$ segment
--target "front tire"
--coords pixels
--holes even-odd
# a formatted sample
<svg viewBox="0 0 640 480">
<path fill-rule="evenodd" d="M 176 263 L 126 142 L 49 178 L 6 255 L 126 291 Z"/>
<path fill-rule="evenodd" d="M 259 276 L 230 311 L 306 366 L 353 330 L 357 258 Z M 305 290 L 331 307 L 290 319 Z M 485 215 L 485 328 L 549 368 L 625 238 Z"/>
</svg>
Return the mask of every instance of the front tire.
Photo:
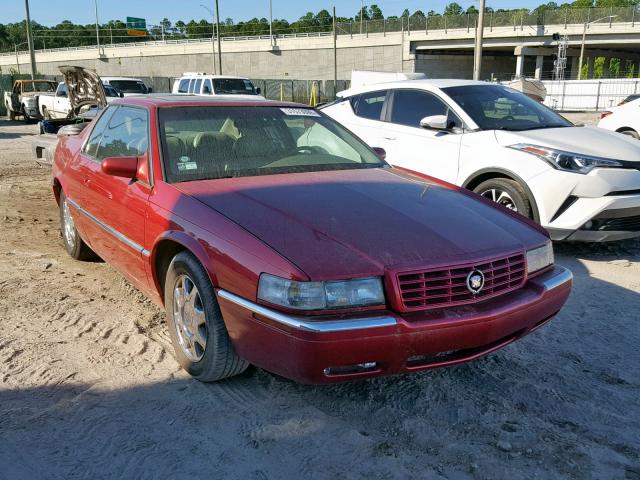
<svg viewBox="0 0 640 480">
<path fill-rule="evenodd" d="M 169 331 L 178 361 L 185 370 L 196 379 L 205 382 L 216 381 L 239 374 L 250 365 L 236 354 L 228 334 L 215 294 L 213 287 L 205 270 L 198 260 L 189 252 L 184 251 L 176 255 L 170 263 L 165 283 L 165 304 Z"/>
<path fill-rule="evenodd" d="M 473 189 L 474 192 L 484 197 L 531 219 L 533 219 L 531 204 L 523 187 L 517 182 L 513 180 L 504 178 L 495 178 L 483 182 Z"/>
<path fill-rule="evenodd" d="M 63 192 L 60 192 L 60 218 L 61 232 L 64 245 L 67 252 L 71 257 L 77 260 L 87 260 L 95 257 L 95 253 L 91 249 L 81 238 L 76 228 L 69 206 L 68 202 Z"/>
</svg>

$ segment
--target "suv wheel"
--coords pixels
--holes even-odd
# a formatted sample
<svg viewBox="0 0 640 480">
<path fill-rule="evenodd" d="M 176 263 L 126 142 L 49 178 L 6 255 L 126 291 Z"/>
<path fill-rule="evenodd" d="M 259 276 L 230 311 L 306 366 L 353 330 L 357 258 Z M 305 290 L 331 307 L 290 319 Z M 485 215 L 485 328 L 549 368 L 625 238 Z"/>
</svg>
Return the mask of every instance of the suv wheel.
<svg viewBox="0 0 640 480">
<path fill-rule="evenodd" d="M 242 373 L 250 365 L 236 354 L 228 334 L 215 294 L 213 287 L 205 270 L 197 259 L 189 252 L 184 251 L 176 255 L 170 263 L 165 283 L 165 304 L 169 331 L 178 362 L 192 377 L 205 382 L 216 381 Z"/>
<path fill-rule="evenodd" d="M 526 193 L 520 184 L 514 180 L 502 178 L 495 178 L 483 182 L 473 189 L 474 192 L 505 207 L 517 212 L 527 217 L 532 218 L 532 209 Z"/>
<path fill-rule="evenodd" d="M 636 139 L 640 139 L 640 134 L 634 130 L 624 130 L 620 132 L 620 133 L 624 134 Z"/>
</svg>

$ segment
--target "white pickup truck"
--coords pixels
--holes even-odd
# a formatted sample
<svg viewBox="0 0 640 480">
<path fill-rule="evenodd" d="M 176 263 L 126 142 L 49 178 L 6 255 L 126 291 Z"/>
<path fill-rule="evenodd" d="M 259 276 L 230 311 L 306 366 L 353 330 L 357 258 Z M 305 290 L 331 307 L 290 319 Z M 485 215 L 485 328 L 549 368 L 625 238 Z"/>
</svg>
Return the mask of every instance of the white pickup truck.
<svg viewBox="0 0 640 480">
<path fill-rule="evenodd" d="M 38 97 L 38 107 L 41 117 L 45 119 L 51 119 L 68 118 L 72 110 L 69 98 L 67 86 L 65 82 L 60 82 L 55 92 L 48 94 L 40 94 Z M 123 95 L 112 87 L 107 85 L 103 85 L 104 90 L 107 103 L 110 103 L 113 99 L 122 97 Z"/>
</svg>

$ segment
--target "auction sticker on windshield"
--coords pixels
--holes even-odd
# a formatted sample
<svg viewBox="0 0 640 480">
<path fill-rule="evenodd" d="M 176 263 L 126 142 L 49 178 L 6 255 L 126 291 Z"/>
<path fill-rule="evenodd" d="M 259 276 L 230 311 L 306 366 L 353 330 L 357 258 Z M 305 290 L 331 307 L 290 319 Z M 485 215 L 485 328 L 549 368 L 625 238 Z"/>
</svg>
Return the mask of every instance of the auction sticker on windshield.
<svg viewBox="0 0 640 480">
<path fill-rule="evenodd" d="M 316 111 L 311 109 L 295 108 L 280 108 L 281 111 L 287 115 L 305 116 L 320 117 L 320 116 Z"/>
</svg>

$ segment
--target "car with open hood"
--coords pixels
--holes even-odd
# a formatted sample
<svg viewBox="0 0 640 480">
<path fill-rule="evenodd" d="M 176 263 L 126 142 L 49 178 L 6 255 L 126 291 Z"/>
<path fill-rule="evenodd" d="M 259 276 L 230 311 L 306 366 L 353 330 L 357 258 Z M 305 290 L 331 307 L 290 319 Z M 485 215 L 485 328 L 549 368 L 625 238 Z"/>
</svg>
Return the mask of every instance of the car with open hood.
<svg viewBox="0 0 640 480">
<path fill-rule="evenodd" d="M 465 190 L 386 164 L 382 150 L 374 151 L 332 119 L 310 108 L 289 103 L 172 95 L 127 97 L 111 103 L 80 135 L 62 137 L 54 158 L 52 190 L 60 211 L 62 237 L 67 252 L 77 260 L 99 255 L 146 295 L 166 309 L 169 331 L 179 363 L 198 380 L 214 381 L 240 373 L 250 364 L 304 383 L 329 383 L 394 373 L 406 373 L 469 361 L 496 350 L 544 326 L 561 308 L 571 291 L 571 272 L 555 264 L 549 235 L 533 222 Z"/>
<path fill-rule="evenodd" d="M 585 241 L 612 241 L 640 236 L 640 141 L 595 127 L 576 125 L 524 94 L 503 85 L 465 80 L 412 80 L 361 85 L 341 93 L 337 101 L 322 107 L 322 111 L 347 127 L 373 147 L 383 147 L 391 164 L 421 172 L 468 189 L 534 220 L 546 228 L 554 240 Z"/>
</svg>

